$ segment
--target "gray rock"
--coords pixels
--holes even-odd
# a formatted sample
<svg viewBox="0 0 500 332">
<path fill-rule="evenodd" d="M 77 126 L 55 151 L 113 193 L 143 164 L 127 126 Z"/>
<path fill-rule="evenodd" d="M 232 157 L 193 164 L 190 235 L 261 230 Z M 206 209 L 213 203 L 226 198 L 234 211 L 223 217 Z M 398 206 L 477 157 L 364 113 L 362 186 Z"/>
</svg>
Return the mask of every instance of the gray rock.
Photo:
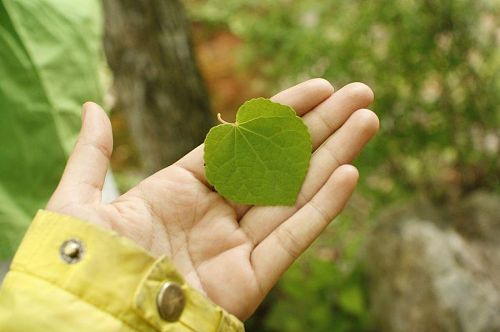
<svg viewBox="0 0 500 332">
<path fill-rule="evenodd" d="M 413 212 L 392 214 L 385 215 L 394 219 L 380 221 L 373 231 L 367 244 L 365 254 L 366 269 L 370 282 L 370 297 L 374 318 L 381 331 L 442 331 L 487 332 L 500 331 L 500 245 L 499 238 L 494 236 L 500 229 L 500 198 L 493 196 L 475 196 L 463 203 L 460 215 L 470 223 L 464 228 L 463 220 L 441 220 L 446 213 L 429 213 L 437 209 L 420 202 L 404 210 Z M 464 229 L 468 230 L 465 237 Z"/>
</svg>

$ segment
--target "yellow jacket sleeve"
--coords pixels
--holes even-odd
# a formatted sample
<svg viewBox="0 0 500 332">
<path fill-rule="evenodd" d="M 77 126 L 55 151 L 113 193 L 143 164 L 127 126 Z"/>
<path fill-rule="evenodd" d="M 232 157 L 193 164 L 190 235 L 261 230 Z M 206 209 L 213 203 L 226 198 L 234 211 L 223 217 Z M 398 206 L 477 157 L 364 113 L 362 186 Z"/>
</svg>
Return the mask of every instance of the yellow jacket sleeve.
<svg viewBox="0 0 500 332">
<path fill-rule="evenodd" d="M 235 317 L 229 314 L 185 283 L 170 261 L 163 257 L 156 259 L 131 241 L 116 234 L 75 218 L 46 211 L 39 211 L 18 250 L 0 291 L 0 331 L 6 332 L 71 331 L 204 331 L 244 331 L 243 324 Z"/>
</svg>

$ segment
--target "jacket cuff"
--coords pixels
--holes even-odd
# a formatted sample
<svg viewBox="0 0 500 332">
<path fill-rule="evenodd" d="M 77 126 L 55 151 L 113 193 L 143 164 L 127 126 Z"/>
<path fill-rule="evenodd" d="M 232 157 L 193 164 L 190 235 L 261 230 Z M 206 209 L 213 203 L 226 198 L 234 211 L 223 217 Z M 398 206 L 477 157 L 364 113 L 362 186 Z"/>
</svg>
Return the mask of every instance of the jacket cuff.
<svg viewBox="0 0 500 332">
<path fill-rule="evenodd" d="M 28 274 L 44 280 L 74 295 L 80 300 L 91 304 L 98 309 L 105 311 L 129 326 L 142 331 L 244 331 L 243 324 L 235 317 L 213 303 L 203 295 L 189 286 L 166 257 L 154 258 L 146 251 L 128 239 L 89 223 L 76 218 L 47 211 L 40 210 L 36 216 L 16 254 L 10 270 Z"/>
</svg>

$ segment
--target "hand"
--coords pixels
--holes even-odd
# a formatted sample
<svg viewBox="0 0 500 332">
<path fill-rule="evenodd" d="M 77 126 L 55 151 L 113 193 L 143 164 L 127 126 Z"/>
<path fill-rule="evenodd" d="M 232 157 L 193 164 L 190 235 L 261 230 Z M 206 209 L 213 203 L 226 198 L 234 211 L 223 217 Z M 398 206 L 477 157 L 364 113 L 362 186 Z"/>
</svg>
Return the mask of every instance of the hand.
<svg viewBox="0 0 500 332">
<path fill-rule="evenodd" d="M 278 93 L 273 100 L 293 107 L 306 123 L 312 136 L 314 150 L 309 170 L 295 206 L 242 206 L 229 202 L 212 190 L 204 175 L 203 146 L 199 146 L 176 163 L 152 175 L 110 204 L 101 204 L 101 192 L 112 149 L 112 133 L 109 119 L 98 105 L 87 102 L 83 107 L 83 123 L 79 138 L 68 162 L 60 183 L 47 206 L 49 210 L 90 221 L 130 238 L 156 256 L 167 255 L 190 285 L 206 295 L 214 302 L 243 320 L 253 312 L 280 277 L 294 261 L 320 234 L 334 217 L 340 213 L 355 188 L 358 177 L 357 169 L 349 164 L 378 130 L 378 118 L 373 112 L 365 109 L 373 100 L 373 93 L 365 84 L 351 83 L 333 94 L 333 87 L 324 79 L 313 79 Z"/>
</svg>

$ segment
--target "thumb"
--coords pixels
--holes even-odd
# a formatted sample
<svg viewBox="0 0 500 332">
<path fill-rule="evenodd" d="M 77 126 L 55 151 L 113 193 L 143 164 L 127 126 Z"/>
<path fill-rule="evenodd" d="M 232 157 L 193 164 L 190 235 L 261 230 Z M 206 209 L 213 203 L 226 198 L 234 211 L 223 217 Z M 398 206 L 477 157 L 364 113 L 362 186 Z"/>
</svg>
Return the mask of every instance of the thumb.
<svg viewBox="0 0 500 332">
<path fill-rule="evenodd" d="M 48 205 L 48 209 L 54 203 L 61 204 L 60 200 L 69 203 L 95 203 L 101 201 L 101 193 L 109 163 L 113 147 L 113 141 L 111 124 L 108 117 L 101 107 L 92 102 L 88 102 L 83 105 L 82 112 L 82 125 L 79 136 L 74 149 L 68 161 L 60 182 L 55 192 Z"/>
</svg>

